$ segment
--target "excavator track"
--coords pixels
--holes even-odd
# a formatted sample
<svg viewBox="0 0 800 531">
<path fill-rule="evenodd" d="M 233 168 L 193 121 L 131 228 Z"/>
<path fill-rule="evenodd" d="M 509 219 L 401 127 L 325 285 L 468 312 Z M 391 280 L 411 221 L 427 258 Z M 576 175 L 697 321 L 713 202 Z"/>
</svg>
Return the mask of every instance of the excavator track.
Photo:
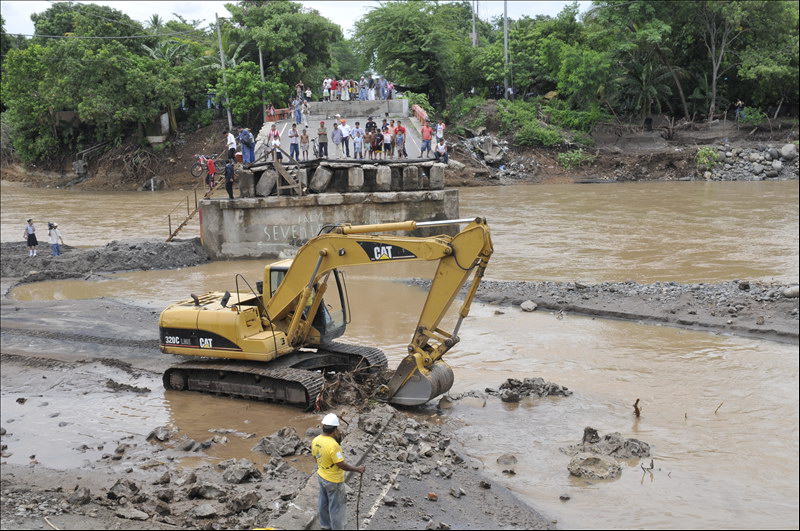
<svg viewBox="0 0 800 531">
<path fill-rule="evenodd" d="M 165 389 L 196 391 L 285 404 L 308 409 L 312 408 L 325 382 L 323 371 L 331 370 L 346 371 L 368 367 L 384 368 L 388 365 L 385 354 L 377 348 L 335 343 L 315 346 L 316 352 L 298 351 L 268 363 L 248 362 L 188 361 L 169 368 L 162 377 Z"/>
</svg>

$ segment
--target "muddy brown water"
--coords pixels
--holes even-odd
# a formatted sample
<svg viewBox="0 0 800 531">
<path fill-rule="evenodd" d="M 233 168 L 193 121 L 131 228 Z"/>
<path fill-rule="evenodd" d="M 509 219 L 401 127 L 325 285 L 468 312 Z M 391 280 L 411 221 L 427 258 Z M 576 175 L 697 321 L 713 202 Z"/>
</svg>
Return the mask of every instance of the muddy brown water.
<svg viewBox="0 0 800 531">
<path fill-rule="evenodd" d="M 527 313 L 476 303 L 461 332 L 462 341 L 447 357 L 456 374 L 455 392 L 494 386 L 509 377 L 540 376 L 575 390 L 573 397 L 527 400 L 515 405 L 468 399 L 443 413 L 460 423 L 459 434 L 470 453 L 483 459 L 497 479 L 565 528 L 645 527 L 650 528 L 781 528 L 798 526 L 798 363 L 797 346 L 679 329 L 567 315 L 563 320 L 548 312 Z M 609 281 L 613 280 L 709 282 L 739 278 L 796 281 L 798 276 L 798 189 L 796 181 L 771 183 L 636 183 L 625 185 L 509 187 L 461 190 L 461 215 L 484 215 L 490 220 L 496 252 L 486 276 L 497 279 Z M 263 436 L 288 423 L 304 431 L 317 417 L 284 408 L 214 397 L 188 398 L 165 395 L 154 381 L 152 394 L 113 405 L 81 426 L 101 439 L 106 431 L 145 433 L 155 425 L 170 422 L 202 441 L 209 427 L 230 428 Z M 401 359 L 424 300 L 424 291 L 395 279 L 433 274 L 431 264 L 394 264 L 381 268 L 354 268 L 347 276 L 354 316 L 346 337 L 350 342 L 383 347 L 393 366 Z M 119 297 L 158 308 L 193 291 L 233 289 L 233 273 L 240 272 L 251 281 L 260 279 L 264 261 L 228 261 L 173 271 L 121 273 L 101 282 L 60 281 L 16 287 L 11 295 L 21 299 Z M 626 463 L 620 480 L 588 482 L 570 477 L 565 468 L 570 459 L 557 449 L 580 440 L 584 425 L 644 440 L 652 445 L 655 470 L 644 473 L 636 460 Z M 73 208 L 93 198 L 107 202 L 106 212 L 115 210 L 118 202 L 137 202 L 149 216 L 159 203 L 177 202 L 178 193 L 84 194 L 82 200 L 56 203 L 60 192 L 38 190 L 63 210 L 58 220 L 66 233 L 68 218 L 89 245 L 134 235 L 115 217 L 88 217 Z M 8 222 L 17 232 L 32 190 L 3 186 L 3 240 Z M 257 457 L 249 451 L 254 441 L 232 441 L 213 450 L 212 459 L 236 456 Z M 494 459 L 507 451 L 519 458 L 515 477 L 503 477 Z M 14 394 L 3 391 L 3 418 L 15 411 Z M 638 397 L 644 407 L 641 419 L 634 419 L 631 406 Z M 137 230 L 147 231 L 148 224 L 137 218 Z"/>
</svg>

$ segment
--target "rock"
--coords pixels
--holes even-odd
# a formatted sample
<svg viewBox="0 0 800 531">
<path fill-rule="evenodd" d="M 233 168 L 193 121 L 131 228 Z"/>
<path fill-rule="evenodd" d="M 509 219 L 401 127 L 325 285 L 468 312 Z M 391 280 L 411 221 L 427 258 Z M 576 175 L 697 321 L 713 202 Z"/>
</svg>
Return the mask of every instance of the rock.
<svg viewBox="0 0 800 531">
<path fill-rule="evenodd" d="M 305 446 L 297 434 L 295 428 L 288 426 L 282 428 L 273 434 L 262 439 L 252 450 L 255 451 L 261 451 L 266 453 L 273 457 L 295 455 Z"/>
<path fill-rule="evenodd" d="M 227 483 L 238 484 L 242 483 L 250 479 L 261 479 L 261 474 L 253 463 L 249 460 L 243 458 L 228 466 L 223 473 L 223 478 Z"/>
<path fill-rule="evenodd" d="M 312 439 L 321 434 L 322 434 L 322 430 L 319 426 L 315 426 L 307 429 L 304 434 L 305 437 L 308 438 Z"/>
<path fill-rule="evenodd" d="M 707 180 L 711 180 L 713 176 L 712 172 L 708 171 L 705 171 L 703 174 L 704 179 Z"/>
<path fill-rule="evenodd" d="M 115 512 L 116 516 L 127 519 L 143 521 L 148 519 L 149 517 L 148 513 L 145 512 L 132 507 L 125 507 L 119 509 Z"/>
<path fill-rule="evenodd" d="M 67 502 L 72 505 L 85 505 L 91 501 L 91 493 L 89 489 L 84 487 L 80 487 L 76 486 L 76 487 L 72 494 L 67 498 Z"/>
<path fill-rule="evenodd" d="M 642 441 L 635 439 L 626 439 L 622 437 L 620 433 L 616 432 L 600 437 L 595 429 L 587 427 L 584 431 L 583 441 L 579 444 L 560 449 L 568 455 L 575 455 L 579 453 L 592 453 L 621 458 L 650 457 L 650 448 L 648 444 Z"/>
<path fill-rule="evenodd" d="M 780 172 L 783 168 L 783 164 L 782 162 L 778 160 L 774 160 L 773 162 L 772 160 L 772 167 L 774 171 Z"/>
<path fill-rule="evenodd" d="M 420 438 L 419 432 L 413 429 L 408 428 L 410 429 L 406 429 L 403 433 L 403 437 L 408 441 L 412 443 L 416 443 Z"/>
<path fill-rule="evenodd" d="M 520 394 L 513 390 L 505 389 L 500 392 L 499 396 L 501 401 L 509 403 L 515 403 L 520 401 Z"/>
<path fill-rule="evenodd" d="M 745 280 L 740 280 L 737 285 L 740 290 L 745 290 L 745 291 L 750 289 L 750 285 L 749 281 Z"/>
<path fill-rule="evenodd" d="M 438 501 L 438 496 L 436 493 L 430 492 L 429 492 L 426 497 L 429 501 L 433 501 L 434 502 Z"/>
<path fill-rule="evenodd" d="M 536 310 L 538 306 L 536 303 L 531 300 L 527 300 L 523 302 L 522 302 L 521 306 L 520 306 L 523 311 L 528 312 L 532 312 Z"/>
<path fill-rule="evenodd" d="M 384 505 L 391 507 L 393 507 L 397 506 L 397 500 L 390 496 L 386 496 L 383 501 Z"/>
<path fill-rule="evenodd" d="M 769 156 L 773 159 L 777 159 L 781 156 L 779 152 L 776 148 L 769 148 L 768 151 Z"/>
<path fill-rule="evenodd" d="M 7 432 L 5 428 L 0 428 L 0 436 L 5 435 Z"/>
<path fill-rule="evenodd" d="M 567 494 L 563 494 L 559 496 L 559 499 L 564 502 L 569 500 L 572 498 Z"/>
<path fill-rule="evenodd" d="M 159 426 L 151 431 L 146 440 L 150 441 L 156 439 L 162 442 L 167 441 L 171 435 L 171 431 L 167 427 L 163 426 Z"/>
<path fill-rule="evenodd" d="M 154 494 L 156 498 L 165 502 L 170 503 L 174 500 L 174 490 L 167 488 L 157 490 Z"/>
<path fill-rule="evenodd" d="M 756 163 L 754 163 L 752 167 L 752 173 L 756 175 L 760 175 L 764 170 L 764 166 L 760 164 Z"/>
<path fill-rule="evenodd" d="M 123 498 L 130 498 L 134 495 L 139 492 L 140 488 L 136 483 L 128 479 L 119 479 L 109 490 L 107 494 L 108 499 L 117 500 Z"/>
<path fill-rule="evenodd" d="M 793 144 L 786 144 L 780 149 L 780 154 L 785 160 L 789 161 L 794 159 L 797 155 L 797 147 Z"/>
<path fill-rule="evenodd" d="M 458 171 L 462 170 L 465 168 L 465 164 L 464 164 L 459 161 L 458 161 L 451 157 L 452 158 L 449 158 L 447 166 L 454 169 Z"/>
<path fill-rule="evenodd" d="M 261 494 L 256 491 L 251 491 L 234 496 L 227 504 L 228 509 L 233 513 L 237 513 L 245 511 L 257 506 L 257 505 L 261 498 Z"/>
<path fill-rule="evenodd" d="M 182 486 L 186 484 L 194 484 L 197 480 L 197 475 L 193 472 L 191 472 L 186 476 L 178 479 L 174 481 L 174 484 L 178 486 Z"/>
<path fill-rule="evenodd" d="M 179 445 L 177 449 L 183 451 L 189 452 L 198 450 L 200 447 L 200 443 L 190 438 L 187 439 L 187 440 Z"/>
<path fill-rule="evenodd" d="M 571 475 L 592 479 L 613 479 L 621 476 L 621 466 L 613 459 L 606 456 L 587 453 L 580 453 L 572 458 L 568 466 L 568 470 Z"/>
<path fill-rule="evenodd" d="M 451 487 L 450 491 L 450 495 L 456 498 L 459 498 L 465 495 L 466 495 L 466 493 L 462 488 L 458 487 Z"/>
<path fill-rule="evenodd" d="M 210 518 L 217 515 L 217 511 L 215 507 L 211 504 L 205 503 L 207 504 L 202 504 L 194 508 L 191 512 L 194 517 L 199 518 Z"/>
<path fill-rule="evenodd" d="M 491 489 L 491 483 L 484 480 L 482 480 L 479 482 L 479 486 L 484 489 Z"/>
<path fill-rule="evenodd" d="M 207 483 L 202 483 L 192 487 L 187 494 L 190 499 L 200 498 L 209 500 L 218 498 L 224 495 L 225 493 L 221 488 L 213 484 Z"/>
<path fill-rule="evenodd" d="M 512 454 L 506 454 L 499 456 L 496 460 L 497 463 L 505 467 L 509 467 L 517 463 L 517 458 Z"/>
<path fill-rule="evenodd" d="M 800 295 L 800 286 L 791 286 L 782 290 L 783 297 L 788 298 L 798 298 Z"/>
<path fill-rule="evenodd" d="M 773 178 L 778 176 L 778 171 L 774 169 L 769 169 L 765 174 L 766 177 L 769 178 Z"/>
</svg>

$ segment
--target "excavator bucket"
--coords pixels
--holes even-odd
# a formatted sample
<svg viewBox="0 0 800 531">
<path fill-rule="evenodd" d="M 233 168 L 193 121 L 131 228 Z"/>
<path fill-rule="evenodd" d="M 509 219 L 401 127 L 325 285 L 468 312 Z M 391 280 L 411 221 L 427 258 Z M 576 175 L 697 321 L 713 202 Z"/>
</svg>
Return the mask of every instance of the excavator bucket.
<svg viewBox="0 0 800 531">
<path fill-rule="evenodd" d="M 394 376 L 388 385 L 389 391 L 388 402 L 400 405 L 412 406 L 424 404 L 437 396 L 447 392 L 452 386 L 454 382 L 454 375 L 452 370 L 445 362 L 440 360 L 434 363 L 431 370 L 424 374 L 413 364 L 403 361 L 398 368 Z M 392 381 L 404 381 L 396 391 L 391 395 Z M 410 376 L 406 381 L 405 376 L 411 370 Z"/>
</svg>

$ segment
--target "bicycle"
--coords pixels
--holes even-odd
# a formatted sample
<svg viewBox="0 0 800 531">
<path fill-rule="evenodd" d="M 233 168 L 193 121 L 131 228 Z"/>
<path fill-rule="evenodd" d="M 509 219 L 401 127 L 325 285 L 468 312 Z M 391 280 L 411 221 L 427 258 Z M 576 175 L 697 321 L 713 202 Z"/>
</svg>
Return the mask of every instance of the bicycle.
<svg viewBox="0 0 800 531">
<path fill-rule="evenodd" d="M 195 161 L 190 170 L 191 176 L 198 178 L 208 174 L 208 160 L 214 160 L 215 166 L 215 174 L 222 174 L 224 171 L 224 165 L 220 164 L 218 159 L 219 155 L 217 154 L 213 154 L 208 156 L 202 155 L 195 155 Z"/>
</svg>

